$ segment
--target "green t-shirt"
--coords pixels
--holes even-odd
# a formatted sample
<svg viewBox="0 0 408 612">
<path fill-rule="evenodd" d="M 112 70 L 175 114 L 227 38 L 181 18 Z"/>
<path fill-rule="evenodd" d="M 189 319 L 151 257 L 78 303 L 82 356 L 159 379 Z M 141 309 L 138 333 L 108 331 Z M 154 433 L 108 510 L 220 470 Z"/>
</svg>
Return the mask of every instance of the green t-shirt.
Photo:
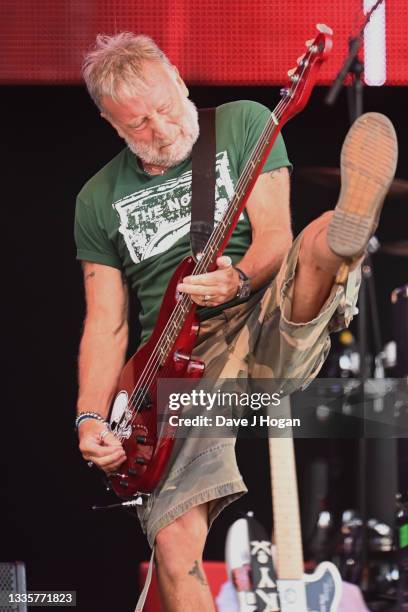
<svg viewBox="0 0 408 612">
<path fill-rule="evenodd" d="M 145 342 L 153 330 L 164 293 L 172 274 L 182 259 L 191 254 L 189 234 L 191 214 L 191 158 L 161 175 L 151 176 L 140 167 L 134 154 L 126 147 L 84 185 L 77 199 L 75 221 L 75 237 L 77 248 L 77 259 L 113 266 L 124 272 L 132 291 L 136 292 L 141 305 L 140 320 L 142 331 L 141 342 Z M 261 104 L 249 101 L 239 101 L 218 106 L 216 114 L 216 190 L 215 225 L 220 220 L 234 192 L 234 188 L 271 112 Z M 247 214 L 243 212 L 225 251 L 235 263 L 241 259 L 251 242 L 251 229 Z M 283 139 L 279 134 L 262 172 L 290 165 Z"/>
</svg>

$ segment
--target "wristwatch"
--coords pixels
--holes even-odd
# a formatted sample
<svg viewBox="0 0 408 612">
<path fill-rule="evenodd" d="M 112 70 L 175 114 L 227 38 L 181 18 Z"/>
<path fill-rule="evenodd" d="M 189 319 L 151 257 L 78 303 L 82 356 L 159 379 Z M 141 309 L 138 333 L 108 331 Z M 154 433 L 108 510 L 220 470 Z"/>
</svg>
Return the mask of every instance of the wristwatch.
<svg viewBox="0 0 408 612">
<path fill-rule="evenodd" d="M 237 291 L 236 297 L 241 299 L 249 297 L 251 292 L 251 286 L 250 279 L 239 267 L 233 266 L 238 273 L 240 280 Z"/>
</svg>

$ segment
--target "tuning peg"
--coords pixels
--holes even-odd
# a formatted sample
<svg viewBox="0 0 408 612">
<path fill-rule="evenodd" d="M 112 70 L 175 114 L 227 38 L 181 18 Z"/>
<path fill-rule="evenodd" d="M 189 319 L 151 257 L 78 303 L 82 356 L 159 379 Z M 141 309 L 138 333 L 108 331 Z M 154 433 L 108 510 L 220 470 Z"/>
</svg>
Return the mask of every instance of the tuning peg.
<svg viewBox="0 0 408 612">
<path fill-rule="evenodd" d="M 316 27 L 319 32 L 328 34 L 332 35 L 333 34 L 333 30 L 328 26 L 324 24 L 316 24 Z"/>
<path fill-rule="evenodd" d="M 288 71 L 287 73 L 289 77 L 292 77 L 296 71 L 297 69 L 298 68 L 293 68 L 289 70 Z"/>
<path fill-rule="evenodd" d="M 314 41 L 314 39 L 308 39 L 310 40 L 305 41 L 305 45 L 307 48 L 311 47 Z"/>
</svg>

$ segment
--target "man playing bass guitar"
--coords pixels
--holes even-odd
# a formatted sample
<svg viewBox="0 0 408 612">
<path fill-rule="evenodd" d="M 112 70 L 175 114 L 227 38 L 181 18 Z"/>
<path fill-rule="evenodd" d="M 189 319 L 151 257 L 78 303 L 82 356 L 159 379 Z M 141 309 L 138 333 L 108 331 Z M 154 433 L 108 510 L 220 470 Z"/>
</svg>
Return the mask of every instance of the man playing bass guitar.
<svg viewBox="0 0 408 612">
<path fill-rule="evenodd" d="M 109 122 L 128 146 L 86 183 L 77 199 L 75 226 L 78 259 L 82 260 L 87 308 L 79 359 L 78 432 L 82 456 L 109 474 L 124 462 L 125 454 L 120 441 L 106 427 L 106 420 L 124 363 L 128 339 L 128 289 L 136 293 L 141 306 L 142 345 L 152 333 L 167 284 L 180 261 L 190 253 L 189 230 L 191 202 L 191 151 L 199 133 L 197 112 L 179 72 L 149 37 L 123 33 L 112 36 L 99 35 L 83 66 L 85 83 L 103 118 Z M 359 283 L 356 273 L 346 296 L 345 284 L 335 279 L 345 259 L 333 246 L 343 217 L 327 213 L 312 222 L 292 244 L 289 202 L 289 162 L 282 137 L 278 136 L 225 251 L 213 272 L 184 278 L 178 289 L 200 306 L 201 326 L 193 354 L 206 364 L 205 376 L 213 378 L 248 375 L 259 378 L 304 379 L 315 376 L 328 353 L 330 331 L 348 325 L 353 314 Z M 161 598 L 166 611 L 215 610 L 202 567 L 202 555 L 208 529 L 222 509 L 247 491 L 235 460 L 234 439 L 190 438 L 176 441 L 165 476 L 139 511 L 140 522 L 155 553 Z M 221 105 L 216 112 L 216 191 L 215 220 L 219 220 L 242 171 L 271 113 L 259 103 L 243 101 Z M 346 218 L 353 203 L 354 213 L 369 220 L 370 228 L 359 244 L 352 244 L 346 260 L 356 271 L 375 224 L 386 189 L 365 175 L 363 210 L 358 209 L 358 198 L 343 197 L 337 206 Z M 378 150 L 395 150 L 395 159 L 370 162 L 373 176 L 382 172 L 381 181 L 387 187 L 395 170 L 396 143 L 387 123 L 387 130 L 378 130 Z M 356 157 L 353 142 L 371 127 L 362 123 L 350 134 L 348 155 Z M 343 181 L 358 181 L 344 169 Z"/>
</svg>

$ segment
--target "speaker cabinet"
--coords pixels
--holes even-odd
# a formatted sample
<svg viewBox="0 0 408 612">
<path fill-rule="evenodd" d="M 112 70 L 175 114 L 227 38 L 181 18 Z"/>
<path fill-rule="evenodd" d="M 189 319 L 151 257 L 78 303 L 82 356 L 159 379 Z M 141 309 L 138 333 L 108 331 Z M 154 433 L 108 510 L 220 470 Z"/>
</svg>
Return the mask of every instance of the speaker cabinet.
<svg viewBox="0 0 408 612">
<path fill-rule="evenodd" d="M 17 561 L 18 562 L 0 562 L 0 592 L 22 593 L 26 593 L 26 583 L 25 564 Z M 0 612 L 9 612 L 13 611 L 18 612 L 27 612 L 27 605 L 24 603 L 12 603 L 5 605 L 2 600 L 0 603 Z"/>
</svg>

